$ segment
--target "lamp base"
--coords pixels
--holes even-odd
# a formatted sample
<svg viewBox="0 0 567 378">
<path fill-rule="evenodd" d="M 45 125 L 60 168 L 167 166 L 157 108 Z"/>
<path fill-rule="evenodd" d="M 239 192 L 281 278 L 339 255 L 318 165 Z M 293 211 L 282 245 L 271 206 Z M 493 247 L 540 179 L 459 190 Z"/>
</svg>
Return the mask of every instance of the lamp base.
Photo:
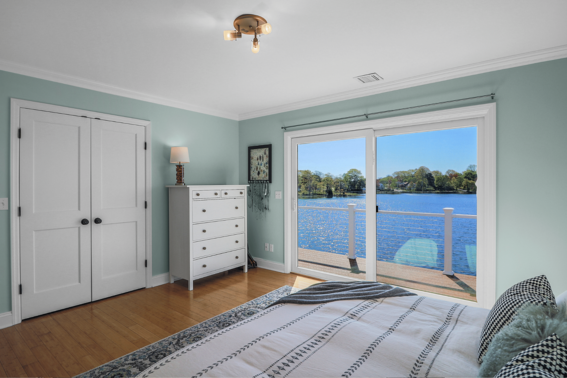
<svg viewBox="0 0 567 378">
<path fill-rule="evenodd" d="M 177 181 L 175 185 L 176 185 L 180 186 L 185 185 L 184 180 L 184 166 L 180 164 L 177 164 L 176 167 L 176 179 Z"/>
</svg>

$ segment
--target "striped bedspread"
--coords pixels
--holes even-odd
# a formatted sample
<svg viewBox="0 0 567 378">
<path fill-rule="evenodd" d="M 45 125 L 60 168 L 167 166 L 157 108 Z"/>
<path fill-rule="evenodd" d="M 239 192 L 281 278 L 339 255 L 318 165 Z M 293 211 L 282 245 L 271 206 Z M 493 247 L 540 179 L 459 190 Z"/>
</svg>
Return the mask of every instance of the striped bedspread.
<svg viewBox="0 0 567 378">
<path fill-rule="evenodd" d="M 476 359 L 479 335 L 488 311 L 450 302 L 417 296 L 361 300 L 346 300 L 314 305 L 281 304 L 268 309 L 186 347 L 158 362 L 140 374 L 141 377 L 400 377 L 472 377 L 477 375 L 479 369 Z"/>
</svg>

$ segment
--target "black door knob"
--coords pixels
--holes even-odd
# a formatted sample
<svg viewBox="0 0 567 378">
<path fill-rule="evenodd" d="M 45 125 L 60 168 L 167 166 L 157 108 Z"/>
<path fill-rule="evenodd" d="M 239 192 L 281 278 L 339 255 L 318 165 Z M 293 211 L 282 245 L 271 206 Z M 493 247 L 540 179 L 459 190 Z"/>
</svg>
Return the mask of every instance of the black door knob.
<svg viewBox="0 0 567 378">
<path fill-rule="evenodd" d="M 87 225 L 89 224 L 89 220 L 87 219 L 82 219 L 81 222 L 82 225 Z"/>
<path fill-rule="evenodd" d="M 95 224 L 99 224 L 103 222 L 102 221 L 100 218 L 95 218 L 94 222 Z"/>
</svg>

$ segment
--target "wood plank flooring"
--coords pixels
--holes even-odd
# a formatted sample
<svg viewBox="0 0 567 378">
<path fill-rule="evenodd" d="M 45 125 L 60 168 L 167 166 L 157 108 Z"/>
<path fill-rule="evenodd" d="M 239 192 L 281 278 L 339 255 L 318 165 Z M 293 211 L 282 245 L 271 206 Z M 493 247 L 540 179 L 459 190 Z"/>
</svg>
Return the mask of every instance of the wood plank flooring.
<svg viewBox="0 0 567 378">
<path fill-rule="evenodd" d="M 231 309 L 285 285 L 304 288 L 320 280 L 292 274 L 284 274 L 257 268 L 245 273 L 239 270 L 230 271 L 226 276 L 222 274 L 195 281 L 194 291 L 187 291 L 187 281 L 183 280 L 149 289 L 144 289 L 23 321 L 21 324 L 0 330 L 0 377 L 35 377 L 40 376 L 71 377 L 103 364 Z"/>
</svg>

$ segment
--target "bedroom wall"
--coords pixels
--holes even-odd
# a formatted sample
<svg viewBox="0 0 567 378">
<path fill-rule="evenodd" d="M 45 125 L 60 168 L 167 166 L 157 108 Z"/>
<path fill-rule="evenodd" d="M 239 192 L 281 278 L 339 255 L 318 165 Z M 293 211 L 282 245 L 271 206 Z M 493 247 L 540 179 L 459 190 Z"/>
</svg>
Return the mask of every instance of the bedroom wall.
<svg viewBox="0 0 567 378">
<path fill-rule="evenodd" d="M 240 138 L 240 184 L 247 183 L 247 148 L 251 145 L 272 143 L 274 160 L 270 203 L 271 211 L 262 217 L 250 213 L 248 226 L 250 251 L 254 256 L 279 263 L 284 261 L 284 217 L 283 200 L 274 200 L 274 191 L 284 189 L 283 136 L 281 126 L 444 101 L 496 92 L 497 120 L 497 296 L 518 281 L 540 274 L 546 274 L 555 292 L 567 291 L 567 246 L 564 235 L 566 231 L 567 189 L 567 58 L 487 73 L 314 107 L 239 122 Z M 426 108 L 428 112 L 452 107 L 482 104 L 486 101 L 468 101 L 450 106 Z M 264 242 L 274 243 L 274 252 L 264 252 Z M 413 112 L 396 112 L 393 116 L 417 113 Z"/>
<path fill-rule="evenodd" d="M 191 163 L 185 165 L 185 181 L 190 184 L 238 184 L 238 125 L 237 121 L 98 92 L 6 72 L 0 70 L 0 197 L 10 197 L 10 97 L 16 98 L 152 121 L 152 163 L 153 177 L 152 186 L 153 216 L 152 220 L 153 232 L 153 276 L 168 272 L 168 229 L 167 192 L 164 186 L 175 182 L 175 166 L 169 163 L 170 146 L 188 146 L 190 155 Z M 0 211 L 0 314 L 11 310 L 10 220 L 8 211 Z"/>
</svg>

